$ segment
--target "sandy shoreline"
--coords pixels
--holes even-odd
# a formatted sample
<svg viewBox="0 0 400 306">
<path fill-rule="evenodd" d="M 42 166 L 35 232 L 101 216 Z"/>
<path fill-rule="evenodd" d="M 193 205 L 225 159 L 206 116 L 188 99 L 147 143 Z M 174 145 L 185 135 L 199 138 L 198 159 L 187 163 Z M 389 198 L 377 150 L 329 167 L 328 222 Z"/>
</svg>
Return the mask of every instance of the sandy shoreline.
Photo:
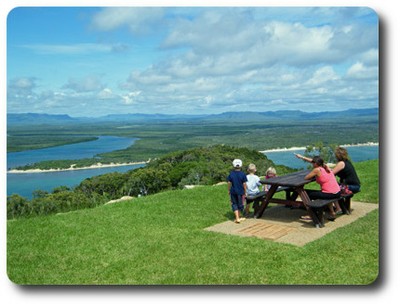
<svg viewBox="0 0 400 306">
<path fill-rule="evenodd" d="M 75 168 L 72 164 L 70 168 L 60 169 L 62 168 L 54 169 L 35 169 L 21 170 L 13 169 L 6 172 L 12 174 L 32 173 L 36 173 L 55 172 L 68 171 L 85 170 L 102 168 L 113 167 L 136 165 L 145 164 L 149 162 L 149 161 L 145 162 L 141 162 L 121 163 L 115 163 L 107 164 L 97 163 L 97 164 L 85 167 L 81 167 Z"/>
<path fill-rule="evenodd" d="M 279 148 L 271 149 L 260 151 L 258 152 L 264 153 L 275 152 L 294 151 L 303 150 L 303 151 L 307 148 L 305 147 L 292 147 L 288 148 Z M 379 146 L 379 143 L 368 142 L 368 143 L 353 144 L 349 144 L 339 145 L 342 147 L 348 147 L 367 146 Z"/>
<path fill-rule="evenodd" d="M 11 174 L 34 173 L 57 172 L 63 171 L 67 171 L 84 170 L 101 168 L 127 166 L 132 165 L 145 164 L 149 162 L 149 161 L 125 163 L 115 163 L 107 164 L 97 163 L 97 164 L 85 167 L 76 168 L 72 164 L 70 168 L 63 169 L 57 168 L 59 169 L 46 169 L 48 170 L 41 169 L 37 169 L 21 170 L 13 169 L 6 172 Z M 262 153 L 277 152 L 292 151 L 296 151 L 300 150 L 304 151 L 307 147 L 292 147 L 288 148 L 279 148 L 260 151 Z M 379 143 L 375 143 L 369 142 L 370 143 L 351 144 L 340 145 L 344 147 L 367 146 L 379 146 Z"/>
</svg>

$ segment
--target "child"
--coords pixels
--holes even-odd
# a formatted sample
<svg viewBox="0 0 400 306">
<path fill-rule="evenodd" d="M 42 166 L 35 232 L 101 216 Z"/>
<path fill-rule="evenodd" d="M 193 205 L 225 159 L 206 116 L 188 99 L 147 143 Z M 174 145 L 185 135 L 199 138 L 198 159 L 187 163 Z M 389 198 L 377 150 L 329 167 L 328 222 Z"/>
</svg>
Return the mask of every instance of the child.
<svg viewBox="0 0 400 306">
<path fill-rule="evenodd" d="M 261 185 L 260 178 L 256 175 L 255 174 L 257 170 L 255 165 L 251 163 L 248 167 L 248 172 L 246 185 L 247 189 L 246 196 L 255 196 L 260 193 L 259 185 L 260 187 Z M 249 213 L 250 202 L 246 202 L 245 211 L 245 215 L 248 215 Z M 255 206 L 258 206 L 258 200 L 256 204 L 255 202 L 253 207 L 255 210 Z"/>
<path fill-rule="evenodd" d="M 266 172 L 266 177 L 265 177 L 266 179 L 274 177 L 276 177 L 277 173 L 275 168 L 271 167 L 269 167 Z M 270 187 L 270 185 L 264 185 L 263 189 L 265 190 L 263 191 L 268 191 Z"/>
<path fill-rule="evenodd" d="M 232 209 L 235 215 L 235 223 L 239 223 L 246 218 L 240 218 L 239 210 L 243 213 L 244 206 L 243 205 L 243 199 L 246 192 L 246 187 L 247 178 L 245 174 L 241 171 L 242 163 L 241 159 L 235 159 L 232 164 L 233 164 L 234 170 L 231 171 L 227 178 L 228 184 L 228 191 L 230 196 Z"/>
</svg>

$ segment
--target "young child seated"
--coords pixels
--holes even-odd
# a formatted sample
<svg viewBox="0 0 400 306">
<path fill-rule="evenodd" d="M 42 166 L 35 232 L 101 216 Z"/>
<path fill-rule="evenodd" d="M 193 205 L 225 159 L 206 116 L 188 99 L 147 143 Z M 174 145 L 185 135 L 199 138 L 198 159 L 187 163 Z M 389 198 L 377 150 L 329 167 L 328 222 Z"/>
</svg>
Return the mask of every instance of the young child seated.
<svg viewBox="0 0 400 306">
<path fill-rule="evenodd" d="M 261 185 L 260 178 L 255 174 L 257 170 L 255 165 L 251 163 L 248 167 L 247 172 L 248 172 L 246 185 L 247 185 L 246 191 L 246 196 L 255 196 L 260 193 L 260 189 L 259 188 Z M 249 209 L 251 201 L 246 201 L 245 211 L 245 215 L 249 215 Z M 254 204 L 255 205 L 258 205 L 259 199 L 254 202 L 253 208 L 255 208 Z"/>
<path fill-rule="evenodd" d="M 276 169 L 272 167 L 269 167 L 266 172 L 266 174 L 265 178 L 267 179 L 269 178 L 276 177 L 277 175 Z M 266 184 L 268 185 L 264 185 L 263 188 L 264 191 L 268 191 L 270 187 L 270 185 Z"/>
</svg>

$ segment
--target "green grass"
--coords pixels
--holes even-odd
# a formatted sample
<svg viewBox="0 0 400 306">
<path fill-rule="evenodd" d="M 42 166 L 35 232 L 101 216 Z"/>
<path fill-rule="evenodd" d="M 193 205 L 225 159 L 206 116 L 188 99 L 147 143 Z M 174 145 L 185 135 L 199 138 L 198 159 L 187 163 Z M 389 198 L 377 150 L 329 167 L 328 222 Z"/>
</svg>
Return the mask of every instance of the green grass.
<svg viewBox="0 0 400 306">
<path fill-rule="evenodd" d="M 362 285 L 371 284 L 377 278 L 379 270 L 379 215 L 377 209 L 350 225 L 338 229 L 318 240 L 301 247 L 253 238 L 246 238 L 205 231 L 204 228 L 234 218 L 230 208 L 226 186 L 215 186 L 179 191 L 171 191 L 101 207 L 52 216 L 8 221 L 7 238 L 7 272 L 12 281 L 19 284 L 310 284 L 343 284 Z M 363 191 L 353 199 L 377 203 L 379 181 L 377 160 L 355 164 L 363 183 Z"/>
</svg>

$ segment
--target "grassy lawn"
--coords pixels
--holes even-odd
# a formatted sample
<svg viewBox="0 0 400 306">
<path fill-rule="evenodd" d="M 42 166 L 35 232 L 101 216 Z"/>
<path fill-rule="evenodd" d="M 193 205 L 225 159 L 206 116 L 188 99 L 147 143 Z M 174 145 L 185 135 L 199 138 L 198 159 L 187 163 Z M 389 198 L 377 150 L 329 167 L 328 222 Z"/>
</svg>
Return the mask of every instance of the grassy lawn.
<svg viewBox="0 0 400 306">
<path fill-rule="evenodd" d="M 52 216 L 7 221 L 7 267 L 9 279 L 19 284 L 306 284 L 349 284 L 364 285 L 371 284 L 377 278 L 379 270 L 379 214 L 377 209 L 346 227 L 340 228 L 318 240 L 301 247 L 253 238 L 245 238 L 205 231 L 204 228 L 234 218 L 230 208 L 226 186 L 215 186 L 179 191 L 171 191 L 101 207 Z M 369 161 L 355 164 L 363 185 L 362 192 L 354 196 L 354 201 L 364 201 L 376 206 L 379 198 L 378 188 L 379 184 L 378 161 Z"/>
</svg>

